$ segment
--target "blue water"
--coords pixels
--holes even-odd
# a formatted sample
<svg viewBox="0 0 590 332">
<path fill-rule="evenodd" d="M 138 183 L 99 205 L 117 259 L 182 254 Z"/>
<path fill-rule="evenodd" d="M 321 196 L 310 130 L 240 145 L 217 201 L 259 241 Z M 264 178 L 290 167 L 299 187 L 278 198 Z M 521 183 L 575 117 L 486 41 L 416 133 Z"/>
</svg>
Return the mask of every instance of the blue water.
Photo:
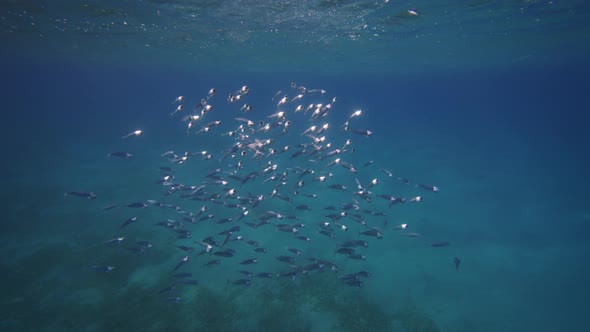
<svg viewBox="0 0 590 332">
<path fill-rule="evenodd" d="M 115 11 L 89 16 L 84 6 L 56 7 L 44 3 L 45 13 L 17 1 L 4 7 L 2 30 L 2 82 L 2 184 L 0 328 L 4 331 L 148 331 L 165 330 L 278 331 L 586 331 L 586 310 L 590 220 L 587 190 L 589 184 L 587 79 L 590 67 L 580 54 L 589 53 L 565 37 L 570 30 L 588 31 L 587 25 L 576 26 L 584 7 L 561 9 L 549 16 L 546 2 L 522 2 L 504 8 L 497 2 L 483 0 L 458 15 L 481 33 L 481 12 L 526 7 L 528 16 L 552 22 L 536 28 L 554 38 L 547 49 L 534 32 L 523 32 L 518 24 L 504 28 L 518 36 L 514 54 L 503 54 L 492 45 L 477 51 L 468 47 L 455 50 L 464 59 L 438 57 L 425 51 L 390 64 L 386 59 L 408 50 L 436 49 L 431 42 L 398 37 L 402 44 L 394 52 L 383 44 L 359 43 L 356 54 L 347 57 L 351 41 L 340 41 L 330 32 L 342 32 L 326 22 L 307 38 L 321 40 L 328 55 L 339 54 L 337 60 L 314 58 L 315 52 L 300 51 L 296 57 L 285 58 L 285 49 L 297 49 L 308 40 L 300 36 L 289 39 L 257 35 L 258 24 L 280 29 L 282 22 L 262 15 L 251 25 L 251 36 L 223 42 L 207 29 L 192 32 L 191 40 L 212 43 L 201 57 L 175 41 L 159 47 L 159 54 L 141 48 L 145 34 L 102 35 L 92 47 L 85 35 L 77 36 L 44 25 L 39 32 L 52 36 L 40 43 L 35 30 L 9 28 L 17 10 L 26 10 L 42 23 L 68 16 L 74 26 L 87 19 L 95 28 L 122 15 Z M 330 114 L 328 135 L 338 146 L 351 137 L 355 150 L 341 156 L 360 170 L 354 177 L 342 168 L 330 168 L 335 181 L 354 189 L 356 176 L 364 185 L 377 176 L 372 204 L 359 199 L 362 209 L 386 212 L 386 217 L 364 216 L 369 225 L 384 229 L 383 240 L 365 237 L 364 262 L 333 254 L 341 242 L 358 239 L 363 227 L 347 217 L 348 233 L 336 229 L 334 240 L 318 233 L 316 222 L 326 220 L 324 207 L 351 202 L 351 193 L 336 192 L 308 178 L 302 192 L 317 193 L 319 200 L 297 196 L 295 204 L 268 198 L 271 186 L 261 183 L 268 175 L 237 189 L 267 195 L 267 200 L 242 221 L 217 226 L 212 220 L 183 226 L 192 231 L 193 240 L 175 239 L 176 233 L 155 225 L 158 221 L 182 218 L 174 209 L 154 207 L 136 210 L 121 205 L 152 199 L 176 205 L 195 213 L 206 203 L 164 194 L 159 166 L 172 166 L 179 182 L 197 186 L 214 167 L 231 170 L 236 161 L 217 159 L 236 141 L 220 133 L 236 128 L 238 115 L 264 121 L 277 109 L 272 98 L 279 89 L 293 96 L 290 83 L 327 90 L 323 103 L 337 97 Z M 237 270 L 282 273 L 291 269 L 273 257 L 289 254 L 288 246 L 303 250 L 295 264 L 308 265 L 312 256 L 336 262 L 339 272 L 313 271 L 295 278 L 252 279 L 250 288 L 230 283 L 243 277 Z M 180 116 L 171 117 L 173 99 L 182 94 L 189 110 L 214 86 L 219 93 L 210 101 L 215 107 L 206 120 L 222 120 L 222 126 L 205 135 L 188 134 Z M 193 243 L 236 224 L 241 226 L 240 236 L 260 242 L 269 252 L 255 255 L 251 245 L 238 241 L 228 244 L 237 254 L 210 268 L 203 265 L 215 256 L 196 254 L 202 247 Z M 254 230 L 246 225 L 268 210 L 297 215 L 300 221 L 278 220 L 272 224 L 299 222 L 307 224 L 300 232 L 313 240 L 306 244 L 268 224 Z M 170 14 L 189 3 L 122 2 L 126 20 L 154 20 L 154 8 Z M 172 271 L 185 254 L 177 245 L 195 246 L 189 262 L 177 272 L 192 272 L 199 286 L 179 285 L 172 293 L 159 293 L 172 284 Z M 446 13 L 442 22 L 452 21 L 453 7 L 431 5 L 412 29 L 440 36 L 455 30 L 428 30 L 434 14 Z M 292 191 L 297 166 L 326 170 L 325 162 L 315 165 L 300 159 L 288 159 L 290 154 L 274 158 L 281 169 L 291 173 L 285 192 Z M 277 138 L 278 146 L 309 142 L 298 133 L 310 126 L 308 118 L 290 111 L 293 126 L 287 138 Z M 177 166 L 160 155 L 170 149 L 177 153 L 206 150 L 216 156 L 211 160 L 192 159 Z M 252 91 L 245 99 L 254 109 L 246 116 L 224 98 L 246 84 Z M 368 138 L 346 133 L 339 127 L 356 108 L 364 113 L 352 123 L 375 133 Z M 361 288 L 347 286 L 337 276 L 362 270 L 372 273 Z M 388 206 L 377 194 L 425 197 L 422 203 Z M 317 11 L 334 13 L 355 3 L 324 1 Z M 237 211 L 207 203 L 216 220 L 237 215 Z M 97 192 L 97 200 L 63 196 L 68 190 Z M 127 249 L 141 239 L 154 244 L 140 256 Z M 221 19 L 218 6 L 201 5 L 199 15 Z M 388 21 L 367 6 L 358 19 Z M 158 20 L 151 28 L 149 40 L 169 33 Z M 108 152 L 132 151 L 133 159 L 106 158 Z M 386 176 L 379 167 L 411 180 L 411 186 Z M 415 187 L 416 182 L 440 186 L 436 194 Z M 94 265 L 116 266 L 109 274 L 91 270 Z M 141 127 L 143 136 L 124 140 L 120 137 Z M 260 261 L 256 266 L 239 265 L 242 260 L 256 256 Z M 354 8 L 341 18 L 355 27 Z M 140 222 L 119 229 L 123 221 L 136 215 Z M 126 238 L 122 245 L 104 244 L 118 235 Z M 264 60 L 253 57 L 257 45 L 264 49 Z M 312 211 L 295 210 L 296 204 L 310 204 Z M 233 29 L 234 18 L 217 22 Z M 247 16 L 253 4 L 238 4 Z M 449 247 L 431 247 L 437 241 L 450 242 Z M 114 202 L 122 206 L 104 212 L 103 208 Z M 409 226 L 404 232 L 393 228 L 404 222 Z M 183 304 L 166 300 L 171 296 L 182 298 Z M 306 96 L 303 105 L 322 97 Z M 462 261 L 457 271 L 452 260 L 456 257 Z M 177 30 L 190 30 L 183 20 Z M 224 54 L 217 59 L 211 47 Z"/>
</svg>

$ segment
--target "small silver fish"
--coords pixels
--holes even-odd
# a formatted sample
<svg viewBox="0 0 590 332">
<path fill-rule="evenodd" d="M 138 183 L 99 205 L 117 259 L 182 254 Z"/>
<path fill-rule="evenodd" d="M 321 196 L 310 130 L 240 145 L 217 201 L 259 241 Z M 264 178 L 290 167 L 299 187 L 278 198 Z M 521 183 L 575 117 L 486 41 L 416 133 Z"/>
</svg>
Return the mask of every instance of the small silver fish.
<svg viewBox="0 0 590 332">
<path fill-rule="evenodd" d="M 79 197 L 86 198 L 93 200 L 97 198 L 97 196 L 95 193 L 91 192 L 85 192 L 69 191 L 71 192 L 66 192 L 64 196 L 75 196 Z"/>
</svg>

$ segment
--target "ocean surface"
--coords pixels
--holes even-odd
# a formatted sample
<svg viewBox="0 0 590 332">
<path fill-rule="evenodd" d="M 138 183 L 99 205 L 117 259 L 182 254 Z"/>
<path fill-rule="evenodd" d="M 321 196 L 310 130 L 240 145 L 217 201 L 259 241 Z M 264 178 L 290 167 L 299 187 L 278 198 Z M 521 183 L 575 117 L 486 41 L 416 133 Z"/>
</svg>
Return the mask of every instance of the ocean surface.
<svg viewBox="0 0 590 332">
<path fill-rule="evenodd" d="M 0 295 L 0 331 L 240 331 L 587 331 L 590 238 L 589 65 L 590 7 L 586 1 L 328 1 L 11 1 L 0 3 L 1 142 Z"/>
</svg>

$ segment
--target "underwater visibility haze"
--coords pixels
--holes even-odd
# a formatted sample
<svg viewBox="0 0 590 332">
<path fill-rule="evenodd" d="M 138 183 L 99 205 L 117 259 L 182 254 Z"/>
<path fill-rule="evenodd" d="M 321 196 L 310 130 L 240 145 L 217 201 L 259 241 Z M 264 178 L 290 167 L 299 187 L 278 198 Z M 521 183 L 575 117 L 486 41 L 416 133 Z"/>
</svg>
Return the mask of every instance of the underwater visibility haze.
<svg viewBox="0 0 590 332">
<path fill-rule="evenodd" d="M 587 331 L 590 221 L 588 99 L 590 7 L 587 1 L 507 0 L 436 1 L 242 0 L 6 1 L 0 3 L 2 138 L 0 245 L 0 331 L 243 331 Z"/>
</svg>

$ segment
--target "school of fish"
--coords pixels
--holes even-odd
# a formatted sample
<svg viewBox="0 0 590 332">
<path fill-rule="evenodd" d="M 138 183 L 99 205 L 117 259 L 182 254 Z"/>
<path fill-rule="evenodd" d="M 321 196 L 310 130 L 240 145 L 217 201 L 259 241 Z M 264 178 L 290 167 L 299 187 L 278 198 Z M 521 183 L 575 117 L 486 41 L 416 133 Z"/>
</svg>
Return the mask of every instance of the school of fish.
<svg viewBox="0 0 590 332">
<path fill-rule="evenodd" d="M 105 245 L 123 245 L 128 250 L 141 255 L 157 244 L 147 240 L 131 241 L 134 227 L 160 227 L 174 235 L 179 252 L 176 265 L 169 272 L 172 281 L 156 291 L 168 302 L 183 303 L 182 287 L 199 286 L 199 270 L 213 268 L 220 264 L 236 265 L 235 275 L 222 277 L 231 287 L 249 286 L 264 279 L 286 278 L 291 279 L 302 278 L 311 273 L 330 273 L 345 286 L 362 287 L 372 273 L 363 268 L 363 262 L 370 258 L 371 241 L 380 241 L 389 236 L 422 237 L 407 224 L 389 224 L 386 220 L 389 209 L 400 209 L 405 204 L 421 204 L 424 196 L 440 192 L 437 186 L 419 182 L 415 184 L 405 177 L 398 176 L 375 160 L 358 161 L 355 153 L 358 140 L 372 140 L 373 130 L 356 125 L 364 114 L 362 110 L 338 110 L 338 98 L 328 97 L 325 89 L 312 89 L 293 83 L 284 91 L 278 91 L 271 99 L 271 112 L 256 109 L 247 102 L 251 89 L 245 85 L 220 98 L 215 88 L 204 94 L 190 112 L 183 95 L 173 99 L 171 109 L 164 116 L 183 123 L 189 137 L 199 137 L 201 145 L 210 141 L 212 148 L 222 142 L 226 147 L 218 151 L 176 152 L 172 150 L 161 153 L 163 165 L 159 166 L 160 178 L 157 183 L 163 190 L 162 198 L 108 205 L 102 210 L 123 209 L 168 209 L 169 219 L 147 222 L 132 214 L 118 225 L 116 238 L 105 239 Z M 211 170 L 206 174 L 193 174 L 190 183 L 176 177 L 175 169 L 191 162 L 206 163 Z M 415 189 L 416 195 L 412 197 L 401 197 L 389 192 L 385 181 L 398 181 Z M 215 114 L 218 107 L 235 114 L 231 123 L 221 122 Z M 70 191 L 65 195 L 95 200 L 99 194 L 89 191 Z M 269 231 L 276 240 L 290 245 L 270 248 L 262 241 Z M 358 269 L 344 272 L 338 267 L 343 260 L 358 260 Z M 114 151 L 107 154 L 108 158 L 131 159 L 135 154 L 125 151 Z M 93 271 L 111 273 L 117 266 L 102 264 L 89 266 Z M 124 135 L 120 139 L 141 139 L 144 130 L 138 129 Z M 451 242 L 440 241 L 429 244 L 433 247 L 447 247 Z M 317 252 L 326 253 L 325 246 L 333 246 L 329 255 L 317 256 Z M 457 271 L 461 260 L 456 257 L 452 260 Z M 209 233 L 198 237 L 206 229 Z"/>
</svg>

